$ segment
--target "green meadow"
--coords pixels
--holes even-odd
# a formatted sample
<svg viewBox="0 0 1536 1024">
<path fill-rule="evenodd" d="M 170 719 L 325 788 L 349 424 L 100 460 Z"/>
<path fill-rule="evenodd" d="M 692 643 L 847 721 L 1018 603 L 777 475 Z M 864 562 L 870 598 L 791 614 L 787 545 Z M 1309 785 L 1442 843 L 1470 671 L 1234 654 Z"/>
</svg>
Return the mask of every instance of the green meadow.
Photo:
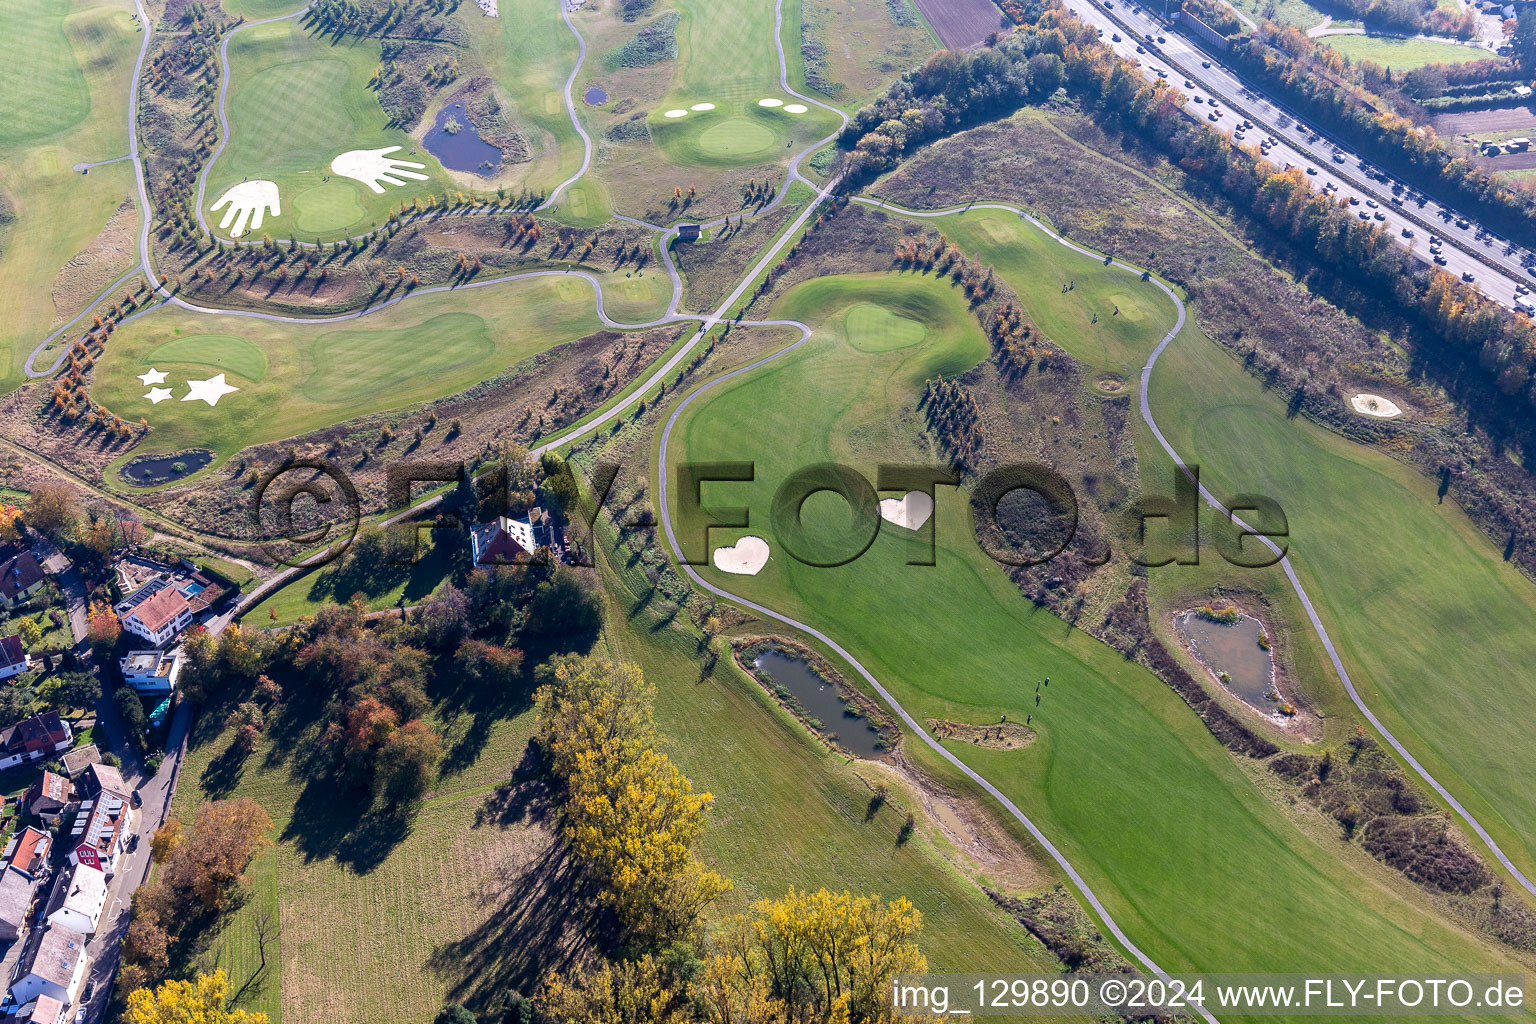
<svg viewBox="0 0 1536 1024">
<path fill-rule="evenodd" d="M 28 354 L 60 321 L 53 293 L 70 294 L 90 287 L 62 269 L 95 239 L 119 205 L 134 195 L 132 167 L 125 161 L 80 174 L 72 170 L 73 164 L 121 158 L 128 151 L 127 92 L 142 35 L 127 0 L 77 4 L 48 0 L 14 0 L 6 5 L 5 31 L 0 32 L 0 240 L 0 278 L 6 285 L 0 298 L 0 394 L 22 382 L 22 365 Z M 129 271 L 136 261 L 130 253 L 102 257 L 91 278 L 109 283 Z"/>
<path fill-rule="evenodd" d="M 229 210 L 211 211 L 226 190 L 246 179 L 270 179 L 278 184 L 282 213 L 246 235 L 329 239 L 361 233 L 384 222 L 391 208 L 453 185 L 436 160 L 403 131 L 388 126 L 388 118 L 367 83 L 381 61 L 379 40 L 348 38 L 339 42 L 308 32 L 297 18 L 240 30 L 229 42 L 230 81 L 227 101 L 230 135 L 225 151 L 209 168 L 204 215 L 215 229 Z M 331 160 L 345 151 L 378 149 L 395 146 L 401 148 L 387 157 L 426 165 L 412 170 L 430 177 L 398 186 L 385 183 L 382 195 L 357 180 L 331 174 Z"/>
<path fill-rule="evenodd" d="M 1289 520 L 1292 561 L 1365 700 L 1403 743 L 1488 827 L 1507 854 L 1529 874 L 1536 865 L 1536 767 L 1522 754 L 1529 746 L 1524 711 L 1536 697 L 1536 592 L 1450 500 L 1440 501 L 1434 481 L 1385 455 L 1293 416 L 1230 356 L 1190 324 L 1160 358 L 1150 388 L 1153 416 L 1176 449 L 1217 493 L 1259 492 L 1279 499 Z M 1046 334 L 1083 362 L 1135 378 L 1169 320 L 1135 330 L 1144 304 L 1169 306 L 1163 295 L 1125 272 L 1079 260 L 1094 269 L 1076 271 L 1077 289 L 1063 296 L 1047 276 L 1026 305 Z M 1015 218 L 997 221 L 989 210 L 944 219 L 943 228 L 1022 293 L 1037 281 L 1046 258 L 1065 266 L 1060 246 Z M 1354 718 L 1356 714 L 1279 571 L 1225 571 L 1226 579 L 1261 591 L 1288 608 L 1290 642 L 1311 668 L 1307 678 L 1330 710 Z M 1169 488 L 1173 469 L 1153 438 L 1144 431 L 1137 446 L 1149 487 Z M 1182 566 L 1149 573 L 1154 587 L 1182 593 L 1205 580 L 1207 574 Z M 1106 326 L 1103 306 L 1116 303 L 1123 315 Z M 1096 307 L 1100 324 L 1084 323 Z"/>
<path fill-rule="evenodd" d="M 1133 939 L 1167 969 L 1226 971 L 1375 970 L 1511 964 L 1508 957 L 1438 915 L 1399 877 L 1364 857 L 1299 828 L 1261 791 L 1165 683 L 1027 600 L 975 544 L 964 495 L 941 489 L 936 517 L 937 566 L 911 566 L 926 554 L 927 538 L 887 527 L 863 556 L 837 569 L 812 568 L 787 556 L 766 520 L 772 493 L 790 471 L 818 460 L 837 460 L 871 474 L 876 463 L 931 459 L 914 421 L 924 380 L 962 371 L 986 356 L 986 344 L 957 291 L 926 277 L 861 275 L 816 280 L 793 290 L 775 304 L 771 315 L 807 319 L 818 331 L 809 344 L 694 401 L 672 434 L 672 460 L 755 461 L 755 483 L 708 486 L 705 505 L 749 507 L 753 524 L 744 530 L 714 531 L 712 545 L 749 532 L 767 537 L 776 550 L 764 571 L 750 578 L 703 570 L 715 583 L 821 628 L 844 644 L 916 715 L 981 723 L 1034 716 L 1035 743 L 1007 753 L 956 744 L 951 748 L 1025 809 L 1078 867 Z M 1093 261 L 1057 252 L 1048 270 L 1015 285 L 1031 311 L 1051 305 L 1057 271 L 1073 274 L 1079 301 L 1115 302 L 1091 277 Z M 861 338 L 869 304 L 887 305 L 891 316 L 921 320 L 927 332 L 919 346 L 887 347 L 888 331 Z M 833 533 L 847 521 L 840 499 L 817 495 L 801 511 L 814 532 Z M 1156 340 L 1172 320 L 1166 299 L 1161 312 L 1142 321 L 1146 340 Z M 907 742 L 908 753 L 940 775 L 949 773 L 920 743 Z M 1038 707 L 1031 699 L 1037 679 L 1052 678 Z M 1135 292 L 1134 276 L 1107 286 Z M 697 534 L 697 519 L 678 525 Z"/>
<path fill-rule="evenodd" d="M 505 166 L 497 182 L 517 191 L 524 187 L 547 194 L 581 168 L 584 148 L 565 107 L 564 86 L 578 56 L 578 41 L 561 18 L 560 5 L 539 0 L 505 0 L 498 5 L 499 18 L 487 18 L 471 3 L 460 6 L 458 20 L 469 32 L 473 48 L 493 78 L 507 118 L 526 136 L 531 158 L 525 163 Z M 558 202 L 560 220 L 580 226 L 595 226 L 608 220 L 612 208 L 604 185 L 590 175 L 564 190 Z"/>
<path fill-rule="evenodd" d="M 439 701 L 433 713 L 444 731 L 450 759 L 419 812 L 404 833 L 360 834 L 357 812 L 336 799 L 327 780 L 308 777 L 297 768 L 313 708 L 297 697 L 253 754 L 231 772 L 225 755 L 231 736 L 216 724 L 194 736 L 172 812 L 189 821 L 202 799 L 252 796 L 272 814 L 278 843 L 250 869 L 250 896 L 217 934 L 209 958 L 228 970 L 240 1006 L 269 1013 L 273 1024 L 304 1024 L 318 1018 L 345 1024 L 429 1019 L 449 998 L 470 1002 L 499 987 L 532 992 L 533 979 L 517 971 L 519 958 L 553 962 L 561 955 L 550 933 L 528 924 L 530 905 L 558 930 L 554 899 L 545 902 L 539 865 L 549 833 L 523 820 L 503 821 L 496 794 L 521 763 L 534 720 L 525 693 L 505 716 L 482 717 Z M 898 786 L 893 800 L 870 814 L 871 786 L 883 775 L 829 751 L 727 660 L 702 674 L 695 638 L 629 605 L 635 599 L 604 569 L 609 622 L 601 644 L 617 657 L 637 662 L 658 685 L 657 721 L 667 749 L 699 789 L 715 797 L 701 846 L 704 859 L 735 882 L 717 916 L 747 909 L 754 899 L 780 895 L 791 886 L 907 896 L 925 916 L 921 942 L 935 970 L 1051 970 L 1053 961 L 1024 929 L 993 905 L 955 864 L 958 854 L 926 821 L 909 842 L 896 843 L 908 800 Z M 285 927 L 267 952 L 273 966 L 261 971 L 255 923 L 263 912 L 281 916 Z"/>
<path fill-rule="evenodd" d="M 1324 37 L 1326 44 L 1353 61 L 1367 60 L 1396 71 L 1406 71 L 1430 64 L 1453 64 L 1493 57 L 1492 51 L 1478 46 L 1419 39 L 1404 39 L 1353 34 L 1343 34 Z"/>
<path fill-rule="evenodd" d="M 173 451 L 192 446 L 211 448 L 220 460 L 245 446 L 287 437 L 363 415 L 453 394 L 556 345 L 578 339 L 603 327 L 593 311 L 593 287 L 580 278 L 546 277 L 504 283 L 473 291 L 473 300 L 456 291 L 419 295 L 358 319 L 333 323 L 299 324 L 199 313 L 168 307 L 119 329 L 97 367 L 94 395 L 127 418 L 146 417 L 153 429 L 144 451 Z M 221 371 L 238 391 L 224 396 L 215 407 L 181 400 L 186 379 L 204 379 Z M 152 367 L 166 371 L 174 399 L 151 405 L 137 376 Z"/>
</svg>

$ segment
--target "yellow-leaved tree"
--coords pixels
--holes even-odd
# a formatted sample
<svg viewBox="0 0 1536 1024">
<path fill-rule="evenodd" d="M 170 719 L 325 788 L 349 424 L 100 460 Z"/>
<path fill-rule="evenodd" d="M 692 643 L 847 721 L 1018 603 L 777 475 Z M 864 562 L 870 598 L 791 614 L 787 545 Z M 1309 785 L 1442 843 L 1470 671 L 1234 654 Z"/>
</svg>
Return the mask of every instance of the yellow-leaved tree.
<svg viewBox="0 0 1536 1024">
<path fill-rule="evenodd" d="M 199 974 L 194 981 L 169 980 L 154 989 L 139 989 L 128 996 L 126 1024 L 268 1024 L 269 1018 L 263 1013 L 227 1008 L 228 982 L 224 970 L 218 970 L 211 974 Z"/>
<path fill-rule="evenodd" d="M 876 895 L 854 896 L 847 892 L 802 892 L 792 889 L 784 898 L 756 902 L 752 917 L 737 917 L 728 922 L 715 942 L 717 952 L 708 959 L 698 991 L 710 1021 L 720 1024 L 748 1024 L 762 1019 L 856 1024 L 888 1024 L 896 1019 L 891 1003 L 891 981 L 897 974 L 926 972 L 927 963 L 914 938 L 921 927 L 921 915 L 905 897 L 887 902 Z"/>
</svg>

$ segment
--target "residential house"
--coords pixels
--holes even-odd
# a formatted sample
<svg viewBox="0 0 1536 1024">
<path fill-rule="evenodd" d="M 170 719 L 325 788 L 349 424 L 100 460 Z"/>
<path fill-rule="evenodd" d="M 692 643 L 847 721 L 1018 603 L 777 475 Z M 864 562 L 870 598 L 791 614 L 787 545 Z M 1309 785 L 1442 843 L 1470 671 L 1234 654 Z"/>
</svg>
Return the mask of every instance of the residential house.
<svg viewBox="0 0 1536 1024">
<path fill-rule="evenodd" d="M 153 650 L 141 650 L 129 652 L 120 662 L 120 668 L 125 682 L 141 694 L 168 694 L 175 688 L 184 659 L 182 649 L 178 647 L 169 651 Z"/>
<path fill-rule="evenodd" d="M 502 516 L 491 522 L 474 526 L 470 532 L 473 563 L 477 568 L 524 562 L 540 547 L 548 544 L 541 509 L 531 509 L 528 519 L 518 519 Z"/>
<path fill-rule="evenodd" d="M 163 646 L 191 624 L 195 618 L 191 602 L 187 594 L 161 579 L 154 579 L 114 607 L 123 629 L 157 647 Z"/>
<path fill-rule="evenodd" d="M 0 681 L 12 678 L 29 670 L 31 666 L 30 656 L 26 651 L 19 634 L 0 638 Z"/>
<path fill-rule="evenodd" d="M 50 711 L 34 716 L 0 731 L 0 771 L 70 748 L 73 741 L 73 733 L 68 723 L 62 721 L 56 711 Z"/>
<path fill-rule="evenodd" d="M 0 941 L 18 939 L 26 926 L 37 885 L 49 873 L 49 855 L 51 848 L 51 836 L 32 827 L 26 827 L 7 844 L 4 868 L 0 868 Z"/>
<path fill-rule="evenodd" d="M 70 778 L 74 778 L 86 770 L 90 765 L 100 762 L 101 756 L 99 749 L 96 744 L 90 744 L 68 751 L 63 758 L 63 765 L 65 772 Z"/>
<path fill-rule="evenodd" d="M 63 886 L 58 888 L 50 905 L 47 918 L 50 927 L 63 927 L 89 937 L 94 936 L 106 901 L 108 887 L 106 875 L 95 867 L 82 863 L 72 868 L 72 873 Z"/>
<path fill-rule="evenodd" d="M 102 790 L 83 801 L 71 827 L 71 833 L 67 841 L 70 864 L 94 867 L 109 877 L 115 873 L 116 858 L 125 845 L 131 822 L 130 800 L 122 793 L 109 790 Z"/>
<path fill-rule="evenodd" d="M 30 551 L 24 549 L 17 552 L 13 546 L 0 555 L 0 607 L 10 608 L 26 600 L 43 586 L 46 576 L 44 571 Z"/>
<path fill-rule="evenodd" d="M 94 796 L 104 791 L 119 795 L 129 795 L 132 789 L 126 783 L 119 768 L 98 761 L 87 766 L 80 780 L 81 793 L 85 796 Z"/>
<path fill-rule="evenodd" d="M 36 997 L 31 1003 L 17 1009 L 13 1018 L 16 1024 L 65 1024 L 66 1006 L 58 1000 L 46 995 Z"/>
<path fill-rule="evenodd" d="M 51 826 L 76 799 L 75 785 L 68 777 L 45 770 L 24 795 L 22 804 L 27 813 L 34 815 Z"/>
<path fill-rule="evenodd" d="M 54 999 L 66 1007 L 73 1003 L 88 964 L 85 952 L 86 939 L 83 934 L 59 925 L 48 925 L 38 942 L 23 953 L 10 992 L 17 1004 L 24 1005 L 42 997 Z"/>
</svg>

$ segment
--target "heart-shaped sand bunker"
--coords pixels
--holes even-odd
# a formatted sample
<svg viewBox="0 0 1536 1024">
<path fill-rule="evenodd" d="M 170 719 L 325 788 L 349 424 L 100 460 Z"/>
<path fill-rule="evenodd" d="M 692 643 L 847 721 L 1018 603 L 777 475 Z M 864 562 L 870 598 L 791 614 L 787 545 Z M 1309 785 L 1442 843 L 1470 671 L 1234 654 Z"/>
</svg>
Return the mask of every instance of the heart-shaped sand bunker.
<svg viewBox="0 0 1536 1024">
<path fill-rule="evenodd" d="M 743 575 L 756 575 L 768 561 L 770 554 L 769 544 L 760 537 L 750 535 L 741 538 L 735 545 L 717 548 L 713 551 L 712 560 L 715 567 L 724 572 Z"/>
<path fill-rule="evenodd" d="M 918 530 L 932 515 L 934 508 L 933 498 L 925 491 L 915 490 L 909 492 L 901 499 L 889 498 L 881 500 L 879 504 L 881 517 L 894 525 L 911 530 Z"/>
</svg>

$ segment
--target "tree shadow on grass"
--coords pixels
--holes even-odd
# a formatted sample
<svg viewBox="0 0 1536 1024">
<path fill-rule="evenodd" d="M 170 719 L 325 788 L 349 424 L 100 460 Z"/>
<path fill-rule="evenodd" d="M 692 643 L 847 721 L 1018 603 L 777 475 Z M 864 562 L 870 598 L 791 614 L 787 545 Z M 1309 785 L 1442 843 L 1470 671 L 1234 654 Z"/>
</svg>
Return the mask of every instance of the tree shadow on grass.
<svg viewBox="0 0 1536 1024">
<path fill-rule="evenodd" d="M 539 827 L 549 834 L 548 845 L 527 863 L 504 870 L 483 897 L 495 907 L 486 922 L 463 937 L 435 947 L 425 965 L 447 985 L 447 1000 L 459 1002 L 492 1020 L 512 994 L 530 995 L 546 972 L 567 970 L 595 947 L 599 948 L 614 935 L 610 914 L 599 904 L 597 890 L 569 857 L 564 844 L 553 835 L 556 806 L 547 774 L 542 771 L 535 748 L 529 748 L 510 783 L 488 797 L 476 815 L 475 828 Z"/>
<path fill-rule="evenodd" d="M 238 786 L 242 777 L 248 753 L 236 743 L 231 743 L 223 752 L 209 762 L 199 778 L 199 784 L 205 796 L 213 801 L 227 798 Z"/>
<path fill-rule="evenodd" d="M 341 866 L 358 874 L 366 874 L 377 868 L 413 830 L 414 808 L 375 806 L 370 794 L 349 785 L 343 780 L 330 775 L 312 777 L 296 801 L 292 815 L 279 840 L 291 844 L 308 861 L 332 858 Z"/>
</svg>

